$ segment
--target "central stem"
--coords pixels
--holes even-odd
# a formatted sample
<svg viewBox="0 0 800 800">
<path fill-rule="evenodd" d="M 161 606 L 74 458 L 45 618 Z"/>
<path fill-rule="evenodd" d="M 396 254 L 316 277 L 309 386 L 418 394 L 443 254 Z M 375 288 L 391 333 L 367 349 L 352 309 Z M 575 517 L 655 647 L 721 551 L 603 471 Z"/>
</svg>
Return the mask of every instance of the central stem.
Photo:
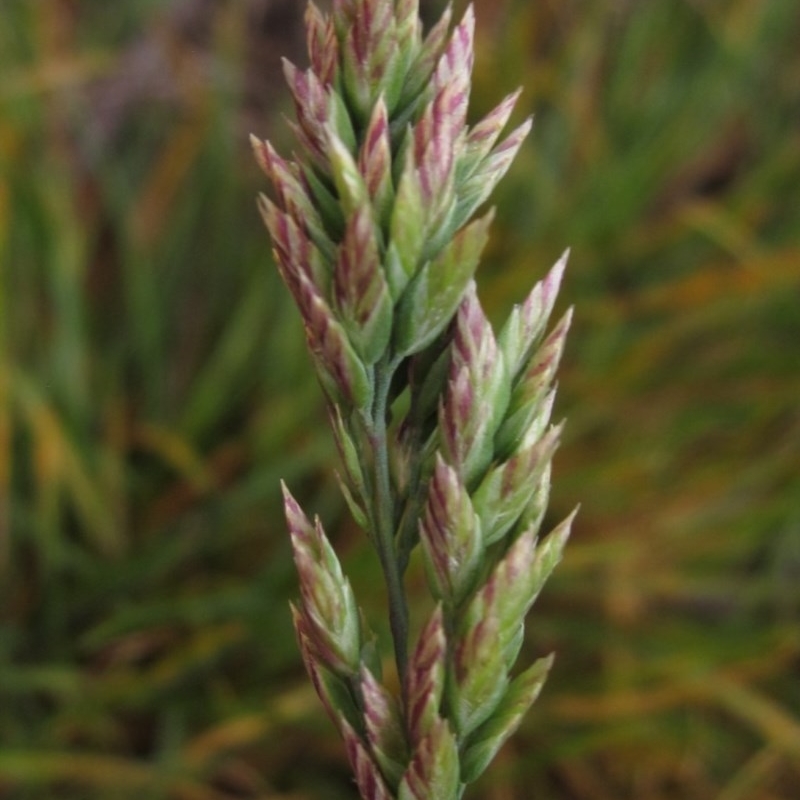
<svg viewBox="0 0 800 800">
<path fill-rule="evenodd" d="M 375 527 L 375 543 L 386 581 L 388 594 L 390 625 L 394 644 L 395 658 L 401 685 L 404 686 L 407 667 L 408 611 L 401 570 L 394 540 L 394 498 L 391 485 L 388 445 L 387 420 L 390 384 L 398 362 L 383 360 L 376 366 L 375 379 L 375 395 L 370 436 L 373 453 L 375 473 L 373 519 Z"/>
</svg>

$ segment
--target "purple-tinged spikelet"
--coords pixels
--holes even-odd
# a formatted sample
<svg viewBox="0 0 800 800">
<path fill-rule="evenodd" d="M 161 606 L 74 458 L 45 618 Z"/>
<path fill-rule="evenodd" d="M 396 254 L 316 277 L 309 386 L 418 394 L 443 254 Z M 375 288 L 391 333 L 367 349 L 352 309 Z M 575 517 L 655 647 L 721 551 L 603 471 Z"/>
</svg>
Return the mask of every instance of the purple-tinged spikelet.
<svg viewBox="0 0 800 800">
<path fill-rule="evenodd" d="M 343 240 L 340 246 L 334 273 L 334 294 L 339 315 L 350 339 L 363 364 L 370 365 L 379 359 L 387 347 L 391 333 L 393 307 L 390 292 L 384 273 L 381 268 L 378 236 L 369 207 L 362 206 L 355 210 L 347 221 Z"/>
<path fill-rule="evenodd" d="M 452 607 L 458 605 L 473 586 L 484 555 L 484 547 L 479 518 L 475 513 L 469 495 L 456 470 L 451 467 L 437 453 L 435 469 L 428 490 L 428 497 L 420 527 L 420 538 L 431 583 L 431 587 L 436 597 Z"/>
<path fill-rule="evenodd" d="M 324 15 L 313 2 L 308 2 L 305 18 L 307 37 L 307 47 L 312 69 L 324 87 L 331 87 L 335 79 L 338 65 L 339 53 L 338 42 L 332 18 Z"/>
<path fill-rule="evenodd" d="M 341 724 L 346 750 L 361 796 L 365 800 L 394 800 L 394 796 L 389 790 L 376 763 L 372 758 L 367 748 L 350 724 L 343 720 Z"/>
<path fill-rule="evenodd" d="M 494 333 L 478 301 L 473 281 L 466 292 L 456 317 L 452 351 L 449 383 L 440 412 L 441 446 L 448 460 L 457 470 L 465 484 L 469 485 L 484 472 L 493 458 L 494 435 L 505 414 L 509 399 L 509 384 L 503 356 L 498 348 Z"/>
<path fill-rule="evenodd" d="M 447 645 L 444 629 L 443 610 L 438 605 L 420 634 L 417 645 L 410 660 L 405 686 L 406 720 L 408 739 L 415 746 L 423 739 L 437 718 L 444 688 Z"/>
<path fill-rule="evenodd" d="M 378 222 L 385 226 L 388 222 L 394 195 L 392 172 L 391 140 L 389 126 L 388 113 L 382 95 L 376 103 L 364 136 L 364 140 L 359 153 L 358 168 L 363 177 Z"/>
<path fill-rule="evenodd" d="M 568 255 L 568 250 L 553 267 L 544 279 L 536 284 L 522 304 L 514 308 L 498 337 L 498 341 L 505 357 L 510 376 L 515 379 L 529 359 L 533 347 L 537 345 L 552 311 L 561 283 Z"/>
<path fill-rule="evenodd" d="M 433 798 L 457 798 L 461 784 L 457 741 L 446 719 L 436 718 L 425 735 L 418 744 L 410 764 L 402 780 L 398 796 L 415 800 L 429 800 Z"/>
<path fill-rule="evenodd" d="M 299 577 L 302 600 L 301 614 L 304 621 L 303 630 L 312 647 L 325 655 L 330 668 L 342 674 L 356 673 L 359 669 L 361 644 L 360 623 L 357 607 L 349 582 L 344 576 L 337 558 L 318 520 L 313 526 L 284 485 L 284 506 L 292 543 L 295 563 Z"/>
<path fill-rule="evenodd" d="M 328 111 L 329 103 L 328 92 L 322 82 L 312 70 L 300 70 L 288 60 L 283 60 L 284 73 L 293 97 L 298 121 L 295 131 L 308 152 L 316 157 L 319 163 L 324 163 L 325 137 L 324 129 L 328 119 Z"/>
<path fill-rule="evenodd" d="M 508 121 L 522 90 L 518 90 L 508 96 L 483 119 L 470 129 L 467 135 L 461 162 L 462 177 L 466 178 L 472 173 L 477 165 L 482 162 L 491 151 Z"/>
<path fill-rule="evenodd" d="M 395 697 L 373 676 L 369 669 L 362 667 L 361 686 L 364 710 L 363 715 L 367 739 L 370 749 L 384 777 L 391 786 L 396 787 L 405 769 L 409 756 L 401 712 Z"/>
</svg>

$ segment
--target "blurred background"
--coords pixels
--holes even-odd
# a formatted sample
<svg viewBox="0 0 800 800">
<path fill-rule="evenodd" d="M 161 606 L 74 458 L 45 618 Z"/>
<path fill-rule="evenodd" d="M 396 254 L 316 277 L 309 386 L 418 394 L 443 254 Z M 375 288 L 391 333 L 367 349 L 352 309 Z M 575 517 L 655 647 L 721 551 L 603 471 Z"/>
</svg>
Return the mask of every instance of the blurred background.
<svg viewBox="0 0 800 800">
<path fill-rule="evenodd" d="M 342 747 L 302 672 L 286 603 L 297 592 L 279 499 L 280 477 L 327 524 L 373 624 L 384 631 L 384 600 L 374 558 L 348 517 L 333 478 L 335 455 L 296 313 L 274 270 L 253 196 L 266 186 L 246 146 L 249 131 L 290 150 L 280 56 L 304 63 L 300 0 L 184 0 L 96 3 L 73 0 L 0 0 L 0 797 L 5 799 L 336 800 L 356 797 Z M 550 524 L 583 503 L 569 551 L 530 616 L 525 659 L 557 650 L 553 675 L 522 729 L 468 796 L 480 800 L 792 800 L 800 784 L 800 179 L 800 19 L 796 0 L 479 0 L 474 119 L 521 83 L 525 88 L 515 119 L 535 111 L 536 128 L 497 194 L 498 215 L 480 277 L 482 297 L 494 321 L 501 320 L 568 245 L 573 252 L 559 307 L 575 304 L 576 322 L 561 371 L 558 415 L 568 417 L 567 439 L 557 457 Z M 436 18 L 444 3 L 422 2 L 426 22 Z"/>
</svg>

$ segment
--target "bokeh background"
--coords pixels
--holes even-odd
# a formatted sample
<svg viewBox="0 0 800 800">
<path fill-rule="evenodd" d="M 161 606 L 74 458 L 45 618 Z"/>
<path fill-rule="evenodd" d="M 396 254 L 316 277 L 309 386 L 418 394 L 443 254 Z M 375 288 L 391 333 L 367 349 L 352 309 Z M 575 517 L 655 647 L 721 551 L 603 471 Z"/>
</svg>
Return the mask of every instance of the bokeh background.
<svg viewBox="0 0 800 800">
<path fill-rule="evenodd" d="M 297 591 L 279 501 L 279 478 L 327 523 L 374 625 L 383 630 L 384 600 L 375 561 L 348 517 L 333 480 L 334 452 L 295 311 L 275 272 L 253 197 L 264 185 L 245 144 L 251 130 L 289 149 L 280 56 L 303 62 L 300 0 L 182 0 L 98 3 L 69 0 L 0 0 L 0 798 L 11 800 L 234 800 L 343 800 L 356 797 L 341 745 L 301 671 L 286 604 Z M 526 86 L 516 118 L 535 111 L 535 131 L 496 196 L 498 216 L 479 282 L 491 318 L 499 321 L 569 244 L 573 254 L 560 305 L 575 304 L 576 320 L 561 372 L 558 412 L 568 418 L 567 439 L 557 458 L 550 523 L 583 503 L 569 551 L 531 615 L 525 657 L 558 652 L 552 678 L 522 729 L 468 796 L 480 800 L 792 800 L 800 787 L 800 42 L 800 7 L 793 0 L 479 0 L 474 115 L 485 112 L 520 83 Z M 444 4 L 422 1 L 426 20 L 435 19 Z"/>
</svg>

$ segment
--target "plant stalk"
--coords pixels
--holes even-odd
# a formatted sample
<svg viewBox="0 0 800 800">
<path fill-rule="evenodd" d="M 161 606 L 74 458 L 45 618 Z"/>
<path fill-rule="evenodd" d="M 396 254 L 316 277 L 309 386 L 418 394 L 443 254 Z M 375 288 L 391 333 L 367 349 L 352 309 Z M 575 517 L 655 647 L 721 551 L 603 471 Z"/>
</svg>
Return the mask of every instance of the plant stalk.
<svg viewBox="0 0 800 800">
<path fill-rule="evenodd" d="M 394 536 L 394 496 L 392 491 L 389 465 L 387 423 L 389 389 L 398 362 L 384 359 L 375 368 L 375 394 L 369 431 L 375 475 L 373 506 L 373 519 L 376 547 L 387 585 L 390 626 L 394 644 L 395 660 L 401 685 L 405 684 L 408 656 L 408 606 Z"/>
</svg>

